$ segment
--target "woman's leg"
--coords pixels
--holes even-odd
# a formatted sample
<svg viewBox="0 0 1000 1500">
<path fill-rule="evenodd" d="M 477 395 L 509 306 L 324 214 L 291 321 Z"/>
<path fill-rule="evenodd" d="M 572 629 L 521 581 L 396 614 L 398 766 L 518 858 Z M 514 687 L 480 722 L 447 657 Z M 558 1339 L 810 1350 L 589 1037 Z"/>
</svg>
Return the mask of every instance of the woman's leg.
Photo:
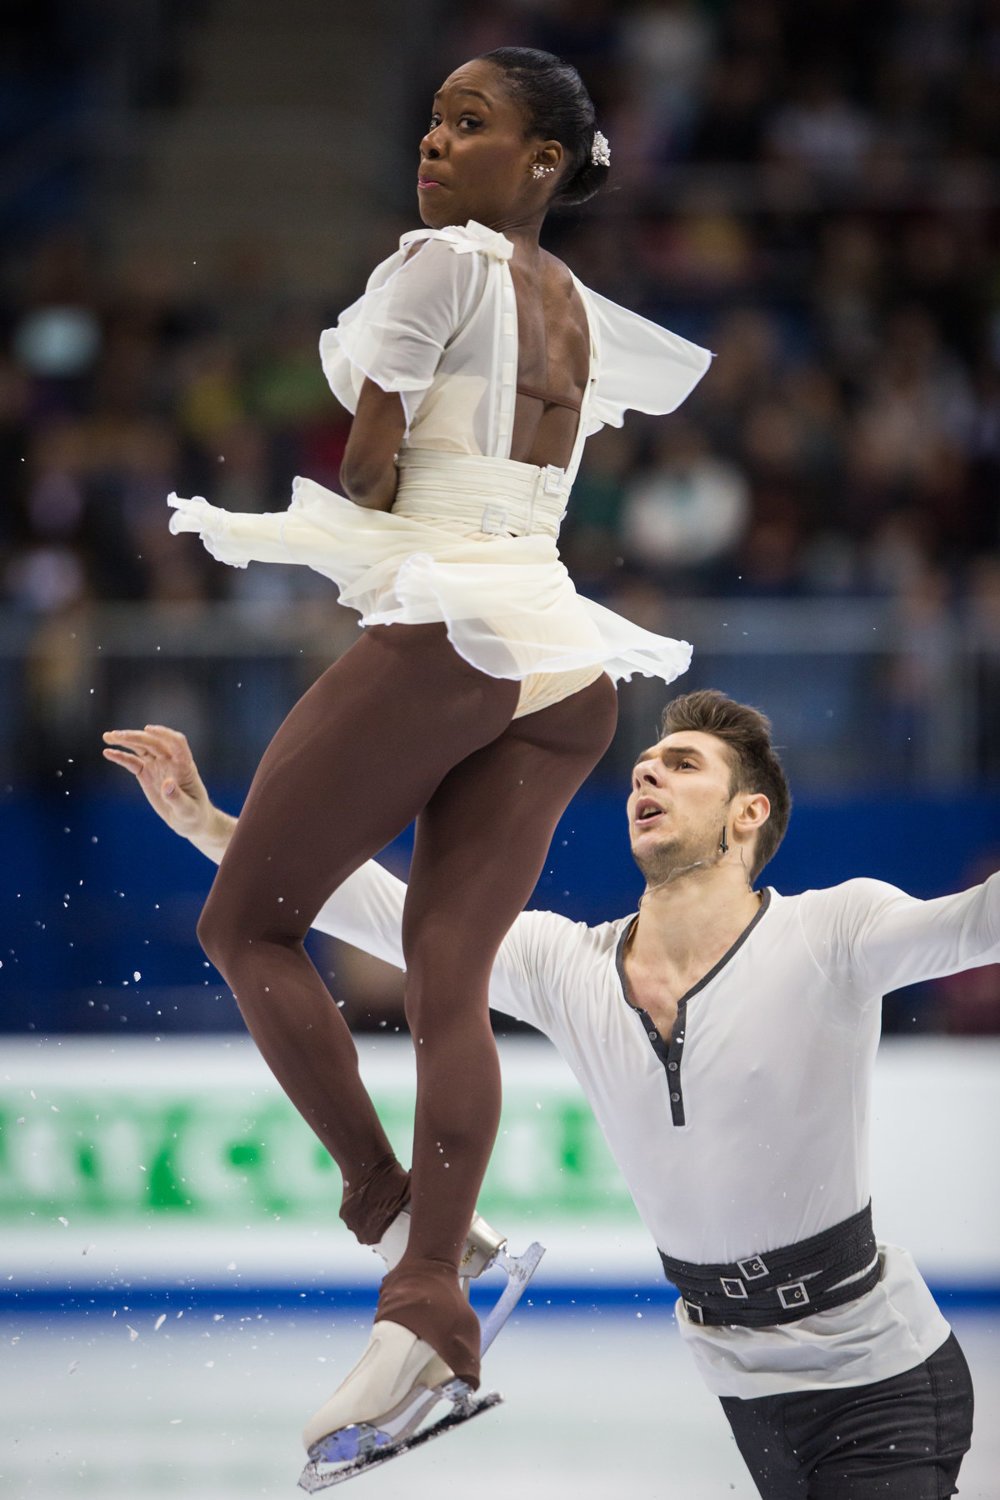
<svg viewBox="0 0 1000 1500">
<path fill-rule="evenodd" d="M 501 736 L 451 770 L 420 815 L 404 913 L 403 941 L 407 968 L 406 1009 L 417 1057 L 417 1103 L 411 1191 L 411 1229 L 405 1257 L 384 1280 L 377 1317 L 400 1323 L 432 1345 L 458 1375 L 478 1384 L 480 1327 L 460 1293 L 456 1271 L 496 1133 L 500 1107 L 500 1078 L 487 1001 L 490 972 L 500 943 L 537 883 L 559 816 L 612 739 L 618 702 L 612 682 L 604 675 L 596 683 L 551 707 L 513 722 Z"/>
<path fill-rule="evenodd" d="M 517 703 L 517 683 L 491 678 L 473 669 L 453 652 L 441 625 L 372 628 L 318 680 L 293 709 L 265 752 L 198 926 L 202 945 L 231 987 L 250 1032 L 279 1083 L 337 1163 L 344 1177 L 343 1219 L 363 1243 L 376 1242 L 409 1194 L 408 1176 L 395 1157 L 359 1075 L 356 1050 L 346 1024 L 301 943 L 323 901 L 353 870 L 388 844 L 417 815 L 453 766 L 504 732 Z"/>
</svg>

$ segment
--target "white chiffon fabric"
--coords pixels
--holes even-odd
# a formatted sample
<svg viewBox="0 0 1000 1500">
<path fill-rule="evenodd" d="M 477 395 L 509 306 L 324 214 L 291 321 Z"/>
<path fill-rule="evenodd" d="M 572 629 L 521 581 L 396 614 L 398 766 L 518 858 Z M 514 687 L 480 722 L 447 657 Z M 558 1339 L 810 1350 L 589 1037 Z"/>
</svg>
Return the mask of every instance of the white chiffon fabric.
<svg viewBox="0 0 1000 1500">
<path fill-rule="evenodd" d="M 197 531 L 213 557 L 237 567 L 254 560 L 306 565 L 334 580 L 342 603 L 358 611 L 361 625 L 444 622 L 453 647 L 473 666 L 493 676 L 524 681 L 540 674 L 564 674 L 567 692 L 604 670 L 616 681 L 637 672 L 671 681 L 690 664 L 691 646 L 646 630 L 576 593 L 555 543 L 586 438 L 607 422 L 620 425 L 626 408 L 665 413 L 680 404 L 707 368 L 709 353 L 577 285 L 591 333 L 591 371 L 573 454 L 567 469 L 539 468 L 509 459 L 517 374 L 517 308 L 508 263 L 514 248 L 504 236 L 471 222 L 465 227 L 405 235 L 398 253 L 375 270 L 365 293 L 320 340 L 323 366 L 335 395 L 353 412 L 365 377 L 403 396 L 408 430 L 398 457 L 399 485 L 391 512 L 368 510 L 306 478 L 296 478 L 290 508 L 277 513 L 239 514 L 216 508 L 201 498 L 170 497 L 172 531 Z"/>
</svg>

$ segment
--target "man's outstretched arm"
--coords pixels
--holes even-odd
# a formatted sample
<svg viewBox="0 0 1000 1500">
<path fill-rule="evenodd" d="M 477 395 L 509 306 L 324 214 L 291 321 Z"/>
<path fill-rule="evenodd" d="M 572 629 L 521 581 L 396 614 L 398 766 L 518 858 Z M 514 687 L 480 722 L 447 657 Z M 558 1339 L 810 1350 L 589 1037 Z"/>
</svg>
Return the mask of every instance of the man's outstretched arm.
<svg viewBox="0 0 1000 1500">
<path fill-rule="evenodd" d="M 807 893 L 802 902 L 807 934 L 817 964 L 829 974 L 846 976 L 859 999 L 884 994 L 894 989 L 1000 961 L 1000 876 L 999 872 L 980 885 L 943 897 L 923 901 L 883 882 L 862 877 L 826 891 Z"/>
<path fill-rule="evenodd" d="M 199 773 L 186 738 L 182 733 L 161 725 L 146 725 L 143 730 L 113 730 L 104 733 L 103 757 L 134 775 L 151 807 L 172 830 L 189 841 L 216 864 L 220 862 L 235 829 L 236 819 L 213 805 Z"/>
<path fill-rule="evenodd" d="M 188 741 L 181 732 L 159 725 L 148 725 L 142 730 L 106 731 L 104 757 L 134 774 L 153 811 L 175 832 L 185 838 L 216 864 L 220 863 L 235 830 L 237 819 L 214 806 L 196 765 Z M 403 969 L 401 934 L 406 885 L 375 861 L 369 861 L 347 879 L 322 907 L 312 926 Z"/>
<path fill-rule="evenodd" d="M 154 811 L 174 832 L 185 838 L 216 864 L 220 863 L 236 827 L 236 818 L 213 806 L 184 734 L 165 726 L 147 725 L 143 730 L 105 731 L 103 757 L 133 774 Z M 314 919 L 312 928 L 344 941 L 403 970 L 402 921 L 407 885 L 373 859 L 349 876 L 326 901 Z M 501 947 L 490 982 L 490 1007 L 545 1028 L 543 1016 L 537 1015 L 539 991 L 535 958 L 544 942 L 543 923 L 560 924 L 565 920 L 547 912 L 519 916 Z"/>
</svg>

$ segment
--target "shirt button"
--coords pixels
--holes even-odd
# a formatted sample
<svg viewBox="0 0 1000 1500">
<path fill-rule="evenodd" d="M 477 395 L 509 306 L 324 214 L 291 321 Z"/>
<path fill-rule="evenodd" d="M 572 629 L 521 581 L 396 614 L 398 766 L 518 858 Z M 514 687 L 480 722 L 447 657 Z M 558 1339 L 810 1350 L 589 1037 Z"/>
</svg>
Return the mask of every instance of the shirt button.
<svg viewBox="0 0 1000 1500">
<path fill-rule="evenodd" d="M 678 1065 L 676 1061 L 672 1061 L 668 1063 L 668 1070 L 675 1073 L 678 1069 Z"/>
<path fill-rule="evenodd" d="M 670 1096 L 671 1102 L 679 1102 L 680 1098 L 680 1094 L 677 1092 L 671 1092 Z"/>
<path fill-rule="evenodd" d="M 658 1035 L 657 1031 L 655 1030 L 650 1030 L 648 1034 L 650 1039 L 655 1040 Z"/>
</svg>

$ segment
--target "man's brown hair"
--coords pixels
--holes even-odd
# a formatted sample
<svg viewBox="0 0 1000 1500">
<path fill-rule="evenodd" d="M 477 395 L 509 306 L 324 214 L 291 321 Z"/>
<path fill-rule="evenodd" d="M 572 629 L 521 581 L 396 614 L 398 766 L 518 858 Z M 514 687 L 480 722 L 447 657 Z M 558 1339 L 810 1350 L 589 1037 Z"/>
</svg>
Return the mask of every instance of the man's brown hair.
<svg viewBox="0 0 1000 1500">
<path fill-rule="evenodd" d="M 763 793 L 770 802 L 770 815 L 757 834 L 750 879 L 752 883 L 777 850 L 786 832 L 791 809 L 791 796 L 785 773 L 771 743 L 772 726 L 769 719 L 756 708 L 736 702 L 717 690 L 699 690 L 682 695 L 669 702 L 663 714 L 660 729 L 661 738 L 679 731 L 699 731 L 718 737 L 728 748 L 731 767 L 730 797 L 741 793 Z"/>
</svg>

